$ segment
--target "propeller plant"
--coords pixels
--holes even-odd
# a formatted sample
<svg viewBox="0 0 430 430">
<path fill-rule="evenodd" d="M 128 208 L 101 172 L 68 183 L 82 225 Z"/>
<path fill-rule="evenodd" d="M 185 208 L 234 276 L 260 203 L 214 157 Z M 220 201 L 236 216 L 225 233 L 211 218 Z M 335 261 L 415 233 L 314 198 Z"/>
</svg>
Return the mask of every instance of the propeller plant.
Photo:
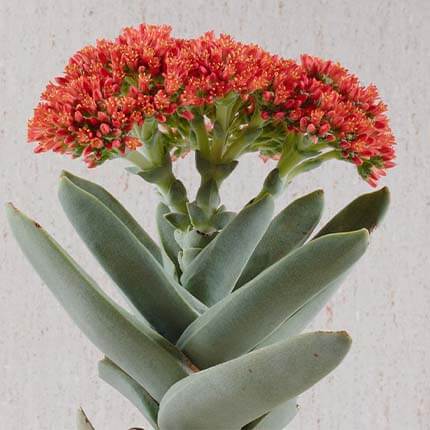
<svg viewBox="0 0 430 430">
<path fill-rule="evenodd" d="M 323 191 L 317 190 L 294 201 L 274 217 L 274 201 L 295 177 L 330 160 L 343 160 L 355 165 L 360 175 L 372 186 L 394 165 L 394 141 L 382 103 L 374 86 L 365 87 L 341 65 L 303 54 L 300 62 L 271 55 L 257 46 L 239 43 L 229 36 L 210 33 L 191 40 L 172 38 L 169 27 L 144 25 L 125 29 L 115 41 L 101 40 L 72 56 L 63 75 L 48 85 L 29 123 L 28 140 L 38 142 L 34 152 L 54 151 L 83 159 L 90 168 L 120 156 L 128 162 L 128 171 L 157 186 L 161 199 L 156 214 L 159 243 L 155 242 L 117 200 L 101 186 L 67 172 L 60 174 L 59 201 L 77 232 L 129 303 L 128 311 L 114 302 L 41 226 L 9 204 L 7 210 L 12 230 L 23 252 L 69 315 L 105 357 L 99 363 L 99 376 L 130 400 L 156 430 L 282 430 L 297 413 L 297 397 L 335 368 L 347 354 L 352 340 L 345 331 L 301 333 L 321 310 L 368 247 L 369 233 L 378 225 L 388 205 L 389 195 L 386 188 L 356 198 L 314 235 L 323 209 Z M 263 183 L 260 192 L 236 214 L 220 203 L 219 187 L 237 166 L 240 156 L 251 151 L 278 162 Z M 172 161 L 193 151 L 201 183 L 194 199 L 189 198 L 185 185 L 173 174 Z M 78 410 L 78 429 L 94 429 L 83 411 Z"/>
</svg>

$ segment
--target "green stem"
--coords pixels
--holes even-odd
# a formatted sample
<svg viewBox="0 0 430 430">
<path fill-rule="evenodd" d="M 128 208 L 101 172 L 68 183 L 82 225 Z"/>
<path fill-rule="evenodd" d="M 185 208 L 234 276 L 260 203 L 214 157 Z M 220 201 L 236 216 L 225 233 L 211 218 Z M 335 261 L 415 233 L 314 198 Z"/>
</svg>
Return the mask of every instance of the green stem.
<svg viewBox="0 0 430 430">
<path fill-rule="evenodd" d="M 178 180 L 173 173 L 169 154 L 165 155 L 161 165 L 159 158 L 155 164 L 141 153 L 137 151 L 134 151 L 127 154 L 126 158 L 141 170 L 136 173 L 148 182 L 155 184 L 165 203 L 173 210 L 181 214 L 188 215 L 187 208 L 187 204 L 188 200 L 185 188 L 180 180 Z"/>
<path fill-rule="evenodd" d="M 222 128 L 221 124 L 217 121 L 215 121 L 212 137 L 211 158 L 212 161 L 217 162 L 221 161 L 223 151 L 227 141 L 228 132 Z"/>
<path fill-rule="evenodd" d="M 291 181 L 295 177 L 302 173 L 304 173 L 314 169 L 318 167 L 325 161 L 327 161 L 340 158 L 340 154 L 338 150 L 330 150 L 315 157 L 307 159 L 303 162 L 298 165 L 293 169 L 292 169 L 288 175 L 288 181 Z"/>
<path fill-rule="evenodd" d="M 210 151 L 208 135 L 204 121 L 204 116 L 196 112 L 195 115 L 191 122 L 191 127 L 195 135 L 197 144 L 200 152 L 206 159 L 210 159 Z"/>
<path fill-rule="evenodd" d="M 230 163 L 216 163 L 211 160 L 207 160 L 202 157 L 199 152 L 196 152 L 196 161 L 197 169 L 201 177 L 201 181 L 200 186 L 197 192 L 195 204 L 206 214 L 206 223 L 205 228 L 208 230 L 217 230 L 213 224 L 212 226 L 212 216 L 218 211 L 220 204 L 219 188 L 224 180 L 229 176 L 238 163 L 234 161 Z"/>
<path fill-rule="evenodd" d="M 260 198 L 264 195 L 268 193 L 274 196 L 278 196 L 295 177 L 302 173 L 305 173 L 318 167 L 325 161 L 335 159 L 339 159 L 340 155 L 338 150 L 330 150 L 315 157 L 309 158 L 309 151 L 306 155 L 297 151 L 294 145 L 290 145 L 287 143 L 286 147 L 278 163 L 277 167 L 270 172 L 265 179 L 264 184 L 256 199 Z M 317 150 L 326 148 L 328 146 L 322 143 L 319 148 L 313 148 Z"/>
<path fill-rule="evenodd" d="M 238 158 L 242 154 L 247 151 L 252 144 L 260 137 L 261 133 L 261 129 L 252 127 L 251 128 L 247 128 L 241 131 L 239 134 L 232 142 L 225 152 L 222 158 L 223 162 L 230 162 Z"/>
<path fill-rule="evenodd" d="M 144 170 L 148 169 L 152 167 L 152 163 L 141 153 L 139 151 L 135 150 L 135 151 L 128 152 L 125 158 L 131 162 L 133 164 L 143 170 Z"/>
</svg>

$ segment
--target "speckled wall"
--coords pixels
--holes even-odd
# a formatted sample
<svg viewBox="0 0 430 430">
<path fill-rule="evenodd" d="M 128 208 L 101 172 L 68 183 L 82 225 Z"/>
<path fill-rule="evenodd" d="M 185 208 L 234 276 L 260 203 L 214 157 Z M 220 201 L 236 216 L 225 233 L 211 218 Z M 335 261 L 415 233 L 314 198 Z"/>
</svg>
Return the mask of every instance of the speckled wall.
<svg viewBox="0 0 430 430">
<path fill-rule="evenodd" d="M 364 82 L 376 82 L 389 106 L 393 129 L 398 139 L 398 166 L 384 182 L 392 189 L 392 206 L 383 226 L 373 235 L 370 249 L 335 298 L 316 320 L 312 327 L 322 329 L 348 329 L 354 340 L 352 351 L 337 371 L 300 398 L 301 411 L 289 428 L 293 430 L 374 430 L 430 430 L 430 291 L 429 286 L 430 150 L 430 3 L 426 0 L 395 1 L 381 0 L 273 0 L 189 1 L 1 0 L 0 5 L 0 164 L 1 203 L 10 199 L 45 226 L 108 291 L 113 291 L 111 283 L 79 240 L 61 210 L 56 197 L 58 174 L 64 168 L 102 184 L 119 197 L 150 232 L 154 233 L 155 192 L 146 183 L 125 173 L 121 162 L 113 162 L 88 172 L 82 164 L 56 155 L 34 156 L 30 145 L 26 144 L 26 121 L 48 79 L 60 73 L 67 59 L 75 50 L 102 37 L 114 37 L 122 27 L 142 22 L 171 24 L 177 36 L 194 36 L 209 29 L 230 33 L 244 41 L 255 42 L 274 52 L 293 58 L 304 52 L 338 60 L 360 75 Z M 0 428 L 5 430 L 32 429 L 73 430 L 75 409 L 82 404 L 98 430 L 123 430 L 146 422 L 119 394 L 97 379 L 96 364 L 101 355 L 74 326 L 23 258 L 0 211 L 0 281 Z M 325 166 L 300 178 L 278 202 L 279 208 L 293 198 L 320 187 L 326 190 L 326 219 L 351 199 L 369 189 L 346 163 L 330 162 Z M 231 208 L 237 209 L 251 197 L 271 167 L 250 156 L 245 159 L 223 190 L 223 198 Z M 184 159 L 176 165 L 177 174 L 195 189 L 197 178 L 192 169 L 192 159 Z"/>
</svg>

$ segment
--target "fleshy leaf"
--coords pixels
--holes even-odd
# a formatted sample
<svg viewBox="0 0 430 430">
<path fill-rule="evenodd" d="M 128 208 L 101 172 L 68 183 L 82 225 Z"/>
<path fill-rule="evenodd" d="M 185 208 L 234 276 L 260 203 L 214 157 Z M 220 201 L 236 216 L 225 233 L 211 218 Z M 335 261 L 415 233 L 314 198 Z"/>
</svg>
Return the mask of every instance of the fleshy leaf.
<svg viewBox="0 0 430 430">
<path fill-rule="evenodd" d="M 132 403 L 143 415 L 153 428 L 154 430 L 158 430 L 157 417 L 159 406 L 157 402 L 153 399 L 145 389 L 126 373 L 107 358 L 104 358 L 98 365 L 98 370 L 100 378 L 102 379 L 118 391 Z"/>
<path fill-rule="evenodd" d="M 161 266 L 141 244 L 124 224 L 104 205 L 90 194 L 78 187 L 68 177 L 62 177 L 59 192 L 60 201 L 69 219 L 82 239 L 133 306 L 154 328 L 171 341 L 176 341 L 183 331 L 199 314 L 187 303 L 176 290 L 177 286 L 164 272 Z"/>
<path fill-rule="evenodd" d="M 162 263 L 161 252 L 158 246 L 124 207 L 106 190 L 102 187 L 92 182 L 74 175 L 68 171 L 63 171 L 62 176 L 66 177 L 78 187 L 92 195 L 111 210 L 127 227 L 142 244 L 154 257 L 158 261 Z"/>
<path fill-rule="evenodd" d="M 251 350 L 285 321 L 350 268 L 364 253 L 368 244 L 368 232 L 364 229 L 355 232 L 332 234 L 310 242 L 277 262 L 253 280 L 210 309 L 190 325 L 178 341 L 178 345 L 198 368 L 202 369 L 235 358 Z"/>
<path fill-rule="evenodd" d="M 206 246 L 188 267 L 181 277 L 182 283 L 191 293 L 208 306 L 212 306 L 231 292 L 249 258 L 268 226 L 274 209 L 273 199 L 269 194 L 257 201 L 249 203 L 235 217 L 218 235 L 213 241 Z"/>
<path fill-rule="evenodd" d="M 56 298 L 79 328 L 93 343 L 96 347 L 108 356 L 148 391 L 152 397 L 159 401 L 170 386 L 190 373 L 186 358 L 172 345 L 150 328 L 135 318 L 111 300 L 77 264 L 38 224 L 21 213 L 11 205 L 7 205 L 7 214 L 13 233 L 25 255 Z"/>
<path fill-rule="evenodd" d="M 95 430 L 93 426 L 82 408 L 79 408 L 77 412 L 76 419 L 76 426 L 77 430 Z"/>
<path fill-rule="evenodd" d="M 260 242 L 258 244 L 240 277 L 236 285 L 236 289 L 240 287 L 248 282 L 264 270 L 304 243 L 310 235 L 320 219 L 323 208 L 323 190 L 317 190 L 294 201 L 278 214 L 272 221 Z"/>
<path fill-rule="evenodd" d="M 294 419 L 298 412 L 299 408 L 296 397 L 278 406 L 271 411 L 261 417 L 257 419 L 245 426 L 242 430 L 284 430 L 287 425 Z"/>
<path fill-rule="evenodd" d="M 354 200 L 336 215 L 318 232 L 314 238 L 317 238 L 327 234 L 341 232 L 351 231 L 366 228 L 370 233 L 378 225 L 384 216 L 388 207 L 390 199 L 389 189 L 385 187 L 375 192 L 363 194 Z"/>
<path fill-rule="evenodd" d="M 340 287 L 347 276 L 347 272 L 346 272 L 327 286 L 327 287 L 314 297 L 287 319 L 273 332 L 257 345 L 255 349 L 267 346 L 299 334 L 306 328 L 327 303 L 332 296 Z"/>
<path fill-rule="evenodd" d="M 316 236 L 316 238 L 332 233 L 342 231 L 353 228 L 366 228 L 370 233 L 376 227 L 383 218 L 389 203 L 389 192 L 387 187 L 375 192 L 364 194 L 356 199 L 334 217 Z M 277 342 L 298 334 L 303 331 L 323 308 L 338 289 L 346 277 L 345 274 L 328 286 L 288 319 L 256 347 L 258 348 L 263 347 Z"/>
<path fill-rule="evenodd" d="M 350 348 L 351 338 L 344 332 L 331 333 L 317 332 L 298 336 L 252 352 L 238 358 L 194 374 L 173 385 L 161 400 L 158 421 L 160 430 L 203 430 L 238 429 L 305 391 L 333 370 L 342 360 Z"/>
</svg>

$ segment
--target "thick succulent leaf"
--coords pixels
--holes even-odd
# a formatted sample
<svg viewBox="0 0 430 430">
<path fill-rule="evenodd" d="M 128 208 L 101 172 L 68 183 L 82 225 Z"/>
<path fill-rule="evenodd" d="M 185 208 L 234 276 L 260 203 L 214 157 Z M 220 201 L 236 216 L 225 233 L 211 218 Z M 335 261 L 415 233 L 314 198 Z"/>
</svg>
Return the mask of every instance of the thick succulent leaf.
<svg viewBox="0 0 430 430">
<path fill-rule="evenodd" d="M 13 233 L 25 255 L 56 298 L 76 324 L 93 343 L 99 349 L 108 356 L 148 391 L 152 397 L 159 401 L 163 395 L 172 384 L 190 373 L 184 356 L 172 345 L 150 328 L 135 318 L 111 300 L 77 264 L 38 224 L 21 213 L 11 205 L 7 205 L 7 213 Z"/>
<path fill-rule="evenodd" d="M 239 356 L 251 350 L 285 321 L 350 268 L 364 253 L 368 244 L 368 232 L 364 229 L 355 232 L 332 234 L 310 242 L 277 262 L 253 280 L 210 309 L 187 328 L 179 340 L 178 345 L 198 368 L 205 368 Z"/>
<path fill-rule="evenodd" d="M 100 378 L 102 379 L 118 391 L 132 403 L 143 415 L 153 428 L 154 430 L 158 430 L 157 419 L 159 405 L 149 394 L 145 389 L 126 373 L 107 358 L 104 358 L 98 365 L 98 370 Z"/>
<path fill-rule="evenodd" d="M 238 429 L 287 401 L 296 397 L 313 385 L 330 372 L 340 363 L 350 348 L 351 339 L 345 332 L 331 333 L 318 332 L 301 335 L 247 354 L 238 358 L 194 374 L 172 386 L 161 401 L 158 419 L 160 430 L 205 430 Z"/>
<path fill-rule="evenodd" d="M 59 190 L 60 201 L 69 219 L 81 237 L 98 260 L 137 311 L 164 336 L 172 341 L 176 341 L 185 328 L 199 315 L 192 307 L 177 291 L 178 286 L 165 274 L 162 267 L 113 212 L 90 194 L 73 183 L 66 177 L 62 177 Z"/>
<path fill-rule="evenodd" d="M 76 419 L 76 426 L 77 430 L 95 430 L 93 426 L 82 408 L 79 408 L 77 412 Z"/>
<path fill-rule="evenodd" d="M 201 301 L 210 307 L 226 296 L 231 292 L 243 269 L 270 222 L 274 207 L 273 198 L 268 194 L 262 198 L 245 206 L 237 215 L 218 235 L 210 244 L 206 246 L 188 267 L 181 277 L 182 285 Z"/>
<path fill-rule="evenodd" d="M 274 331 L 257 345 L 255 349 L 261 348 L 287 339 L 293 336 L 300 334 L 311 322 L 323 308 L 339 288 L 347 276 L 347 272 L 331 283 L 324 289 L 288 318 Z"/>
<path fill-rule="evenodd" d="M 354 200 L 336 215 L 316 234 L 315 239 L 327 234 L 341 232 L 351 231 L 365 228 L 370 232 L 378 225 L 384 216 L 388 207 L 390 199 L 389 189 L 385 187 L 375 192 L 364 194 Z"/>
<path fill-rule="evenodd" d="M 161 203 L 157 206 L 156 217 L 157 228 L 161 244 L 164 251 L 163 256 L 163 265 L 170 273 L 169 266 L 173 263 L 176 270 L 177 276 L 180 276 L 181 272 L 178 261 L 178 255 L 181 249 L 174 237 L 174 227 L 163 216 L 171 212 L 169 208 L 165 204 Z"/>
<path fill-rule="evenodd" d="M 382 219 L 389 203 L 389 193 L 387 188 L 384 188 L 379 191 L 363 195 L 355 200 L 338 214 L 320 231 L 316 237 L 320 237 L 327 234 L 357 228 L 366 228 L 371 232 L 379 223 Z M 277 342 L 298 334 L 304 330 L 325 306 L 330 299 L 340 287 L 347 275 L 345 274 L 331 283 L 328 287 L 313 298 L 289 318 L 280 326 L 257 346 L 257 348 L 263 347 Z"/>
<path fill-rule="evenodd" d="M 284 430 L 289 423 L 294 419 L 298 412 L 299 408 L 296 397 L 278 406 L 268 413 L 257 419 L 245 426 L 244 426 L 242 430 Z"/>
<path fill-rule="evenodd" d="M 317 190 L 294 201 L 278 214 L 272 221 L 260 242 L 258 244 L 247 264 L 238 281 L 235 288 L 237 289 L 248 282 L 264 270 L 304 243 L 320 220 L 323 208 L 323 190 Z"/>
<path fill-rule="evenodd" d="M 66 177 L 73 183 L 80 188 L 93 196 L 106 206 L 120 219 L 142 244 L 154 257 L 157 261 L 162 262 L 161 252 L 159 247 L 125 208 L 121 204 L 118 200 L 113 197 L 109 192 L 102 187 L 92 182 L 74 175 L 68 171 L 63 171 L 62 176 Z"/>
</svg>

